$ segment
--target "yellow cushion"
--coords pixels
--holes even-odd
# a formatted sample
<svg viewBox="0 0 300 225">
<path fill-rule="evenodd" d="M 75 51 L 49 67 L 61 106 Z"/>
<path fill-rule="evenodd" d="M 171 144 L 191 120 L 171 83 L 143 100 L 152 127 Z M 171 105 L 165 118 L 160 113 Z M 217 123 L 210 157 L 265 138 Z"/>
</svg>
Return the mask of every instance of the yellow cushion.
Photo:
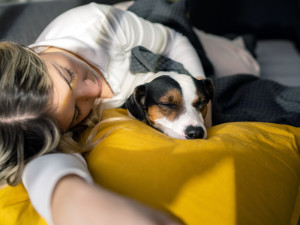
<svg viewBox="0 0 300 225">
<path fill-rule="evenodd" d="M 30 202 L 26 191 L 23 185 L 19 184 L 18 186 L 14 187 L 8 186 L 0 190 L 0 224 L 3 225 L 46 225 L 46 222 L 40 217 L 32 206 Z"/>
<path fill-rule="evenodd" d="M 159 209 L 165 210 L 179 217 L 189 225 L 210 224 L 232 225 L 237 224 L 248 225 L 285 224 L 296 225 L 300 214 L 300 159 L 299 155 L 300 143 L 300 129 L 289 126 L 264 123 L 247 122 L 222 124 L 208 130 L 208 140 L 179 140 L 170 138 L 136 120 L 129 118 L 125 110 L 115 109 L 105 111 L 104 118 L 118 118 L 103 124 L 98 137 L 110 132 L 108 136 L 104 138 L 86 158 L 91 172 L 96 182 L 103 186 L 122 194 L 132 197 Z M 14 188 L 6 187 L 0 191 L 0 224 L 44 224 L 34 211 L 22 186 Z M 11 214 L 13 219 L 8 220 Z"/>
</svg>

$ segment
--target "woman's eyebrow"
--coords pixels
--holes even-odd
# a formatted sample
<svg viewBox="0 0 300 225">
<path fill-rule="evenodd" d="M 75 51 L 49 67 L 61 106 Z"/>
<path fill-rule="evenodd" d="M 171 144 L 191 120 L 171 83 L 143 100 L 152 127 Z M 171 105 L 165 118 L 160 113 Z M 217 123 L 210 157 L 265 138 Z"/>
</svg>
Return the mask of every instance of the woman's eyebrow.
<svg viewBox="0 0 300 225">
<path fill-rule="evenodd" d="M 58 73 L 63 79 L 67 84 L 69 87 L 71 91 L 72 89 L 72 87 L 70 83 L 67 79 L 63 74 L 61 71 L 60 67 L 59 69 L 60 66 L 54 63 L 52 63 L 53 67 L 57 70 Z"/>
</svg>

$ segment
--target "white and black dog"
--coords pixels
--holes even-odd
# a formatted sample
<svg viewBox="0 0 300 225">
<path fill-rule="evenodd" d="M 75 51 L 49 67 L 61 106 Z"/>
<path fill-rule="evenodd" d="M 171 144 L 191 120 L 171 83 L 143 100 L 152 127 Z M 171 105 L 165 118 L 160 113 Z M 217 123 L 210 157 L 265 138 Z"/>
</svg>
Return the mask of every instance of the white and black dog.
<svg viewBox="0 0 300 225">
<path fill-rule="evenodd" d="M 134 90 L 133 94 L 129 97 L 125 103 L 125 106 L 133 117 L 155 128 L 165 134 L 171 137 L 181 139 L 190 139 L 207 138 L 207 133 L 204 124 L 204 119 L 206 116 L 208 102 L 213 99 L 214 93 L 214 88 L 211 79 L 205 79 L 199 80 L 189 75 L 183 74 L 179 74 L 175 72 L 158 72 L 155 79 L 148 83 L 137 86 Z"/>
</svg>

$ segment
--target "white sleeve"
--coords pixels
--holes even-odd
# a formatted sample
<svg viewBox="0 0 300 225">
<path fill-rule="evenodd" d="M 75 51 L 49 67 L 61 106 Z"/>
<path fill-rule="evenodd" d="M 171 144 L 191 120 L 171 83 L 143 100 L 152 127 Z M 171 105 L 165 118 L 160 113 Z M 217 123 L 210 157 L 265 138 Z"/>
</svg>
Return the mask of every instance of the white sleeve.
<svg viewBox="0 0 300 225">
<path fill-rule="evenodd" d="M 77 154 L 72 154 L 54 153 L 42 156 L 33 160 L 26 165 L 22 178 L 24 185 L 28 192 L 31 201 L 34 207 L 41 216 L 46 220 L 48 224 L 53 225 L 52 215 L 51 208 L 51 200 L 54 189 L 58 181 L 64 176 L 74 174 L 79 176 L 91 184 L 93 181 L 89 173 L 86 162 L 81 155 Z"/>
<path fill-rule="evenodd" d="M 162 25 L 157 23 L 153 23 L 143 19 L 137 16 L 133 13 L 125 11 L 123 17 L 122 15 L 122 20 L 113 20 L 118 21 L 120 30 L 112 29 L 110 30 L 117 31 L 114 35 L 111 35 L 111 37 L 115 36 L 116 37 L 115 41 L 119 42 L 122 47 L 118 48 L 126 51 L 131 51 L 132 48 L 138 45 L 142 45 L 154 53 L 161 54 L 170 58 L 183 64 L 188 71 L 193 75 L 197 77 L 200 76 L 205 76 L 203 68 L 200 60 L 196 51 L 187 38 L 174 30 Z"/>
<path fill-rule="evenodd" d="M 195 50 L 187 38 L 174 30 L 160 24 L 151 22 L 139 17 L 134 13 L 106 5 L 92 3 L 87 5 L 78 7 L 70 10 L 62 14 L 49 24 L 39 37 L 35 43 L 29 47 L 42 46 L 53 46 L 68 50 L 82 56 L 93 64 L 98 66 L 104 71 L 115 62 L 123 63 L 122 60 L 130 56 L 132 48 L 140 45 L 145 47 L 156 54 L 161 54 L 170 58 L 183 64 L 188 71 L 195 76 L 204 76 L 204 74 L 201 62 Z"/>
<path fill-rule="evenodd" d="M 182 35 L 178 33 L 177 32 L 176 38 L 173 43 L 167 56 L 172 59 L 183 64 L 186 69 L 195 77 L 205 77 L 204 68 L 203 70 L 202 64 L 199 57 L 194 48 L 190 43 L 187 38 Z"/>
</svg>

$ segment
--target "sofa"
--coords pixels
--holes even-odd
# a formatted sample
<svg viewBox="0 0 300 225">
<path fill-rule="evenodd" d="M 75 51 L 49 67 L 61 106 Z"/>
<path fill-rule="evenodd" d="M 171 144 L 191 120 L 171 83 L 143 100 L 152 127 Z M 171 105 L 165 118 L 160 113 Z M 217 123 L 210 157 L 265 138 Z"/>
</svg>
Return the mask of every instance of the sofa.
<svg viewBox="0 0 300 225">
<path fill-rule="evenodd" d="M 109 109 L 104 112 L 102 125 L 96 137 L 107 135 L 86 157 L 89 168 L 96 183 L 121 194 L 128 196 L 160 210 L 168 212 L 181 219 L 185 224 L 192 225 L 206 224 L 239 225 L 300 225 L 300 128 L 288 125 L 260 122 L 233 122 L 220 124 L 209 129 L 207 140 L 180 140 L 169 138 L 141 122 L 128 117 L 125 109 Z M 300 6 L 296 0 L 229 1 L 214 0 L 204 3 L 198 0 L 189 0 L 190 11 L 189 17 L 193 25 L 200 29 L 219 35 L 255 35 L 255 56 L 260 66 L 262 78 L 275 81 L 285 85 L 296 87 L 300 86 L 300 55 L 299 51 L 300 35 Z M 0 4 L 0 40 L 16 41 L 24 45 L 31 44 L 45 26 L 56 16 L 70 8 L 91 2 L 87 0 L 62 0 L 27 3 Z M 13 187 L 6 186 L 0 189 L 0 224 L 38 225 L 47 223 L 39 216 L 31 205 L 23 184 Z M 120 0 L 99 0 L 94 2 L 105 4 L 117 4 Z M 125 118 L 120 120 L 105 120 L 111 118 Z M 83 140 L 89 134 L 83 133 Z M 267 3 L 274 4 L 274 8 L 270 7 Z"/>
</svg>

